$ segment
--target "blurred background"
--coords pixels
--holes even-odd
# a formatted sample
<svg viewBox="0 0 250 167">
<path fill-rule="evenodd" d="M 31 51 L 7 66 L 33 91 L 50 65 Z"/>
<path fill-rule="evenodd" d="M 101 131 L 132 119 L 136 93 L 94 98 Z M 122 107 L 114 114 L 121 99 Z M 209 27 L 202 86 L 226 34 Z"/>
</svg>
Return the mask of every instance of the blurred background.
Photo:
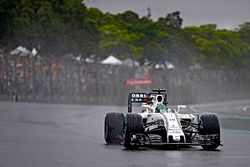
<svg viewBox="0 0 250 167">
<path fill-rule="evenodd" d="M 17 1 L 1 0 L 0 5 L 0 100 L 9 100 L 58 103 L 96 104 L 107 105 L 126 105 L 128 92 L 136 92 L 149 91 L 154 88 L 163 88 L 168 90 L 170 104 L 187 104 L 244 99 L 250 98 L 250 16 L 247 9 L 249 2 L 241 0 L 236 2 L 232 1 L 200 1 L 194 0 L 186 2 L 178 0 L 173 2 L 160 0 L 155 1 L 147 0 L 124 1 L 120 0 L 69 0 L 65 1 L 57 0 L 25 0 Z"/>
</svg>

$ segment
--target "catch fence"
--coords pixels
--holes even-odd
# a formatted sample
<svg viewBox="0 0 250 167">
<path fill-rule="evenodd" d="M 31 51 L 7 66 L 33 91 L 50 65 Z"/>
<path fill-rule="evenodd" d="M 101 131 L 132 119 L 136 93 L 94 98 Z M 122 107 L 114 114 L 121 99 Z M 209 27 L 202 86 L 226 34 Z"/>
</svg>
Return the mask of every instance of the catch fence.
<svg viewBox="0 0 250 167">
<path fill-rule="evenodd" d="M 10 99 L 17 94 L 18 100 L 23 101 L 43 102 L 64 103 L 92 104 L 109 105 L 123 105 L 127 103 L 127 96 L 129 92 L 136 92 L 149 91 L 154 88 L 167 88 L 169 104 L 183 104 L 200 103 L 250 98 L 250 78 L 249 69 L 217 70 L 185 70 L 173 69 L 169 70 L 163 69 L 155 69 L 149 66 L 131 67 L 123 66 L 105 65 L 96 63 L 88 64 L 69 59 L 48 59 L 36 57 L 25 57 L 5 56 L 0 59 L 0 95 L 1 99 Z M 126 85 L 125 81 L 129 79 L 135 79 L 146 78 L 152 80 L 153 83 L 148 85 Z"/>
</svg>

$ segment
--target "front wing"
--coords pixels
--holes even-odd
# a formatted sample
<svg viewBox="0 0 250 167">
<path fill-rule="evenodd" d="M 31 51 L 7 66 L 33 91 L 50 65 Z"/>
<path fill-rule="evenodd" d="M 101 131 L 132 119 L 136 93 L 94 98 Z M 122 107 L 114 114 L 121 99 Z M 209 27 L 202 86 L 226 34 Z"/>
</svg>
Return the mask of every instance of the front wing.
<svg viewBox="0 0 250 167">
<path fill-rule="evenodd" d="M 148 138 L 150 137 L 145 137 L 145 134 L 134 134 L 136 135 L 132 135 L 131 138 L 130 144 L 132 145 L 141 146 L 146 146 L 144 147 L 151 146 L 209 146 L 215 144 L 214 141 L 214 140 L 219 136 L 215 134 L 211 135 L 202 135 L 198 137 L 191 140 L 191 142 L 184 142 L 186 143 L 180 142 L 165 142 L 161 140 L 153 139 Z M 222 147 L 222 144 L 221 145 Z"/>
</svg>

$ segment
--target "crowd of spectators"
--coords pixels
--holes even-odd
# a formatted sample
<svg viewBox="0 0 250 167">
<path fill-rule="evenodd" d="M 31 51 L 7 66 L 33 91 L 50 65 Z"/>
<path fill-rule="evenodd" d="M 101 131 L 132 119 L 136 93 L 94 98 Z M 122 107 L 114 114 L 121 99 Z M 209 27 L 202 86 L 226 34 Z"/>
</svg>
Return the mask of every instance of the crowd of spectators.
<svg viewBox="0 0 250 167">
<path fill-rule="evenodd" d="M 75 60 L 68 57 L 52 58 L 37 56 L 35 56 L 1 55 L 0 60 L 0 95 L 12 96 L 17 94 L 21 101 L 23 98 L 38 99 L 47 99 L 48 101 L 61 100 L 76 102 L 87 101 L 95 103 L 95 101 L 105 101 L 105 97 L 110 97 L 112 96 L 117 98 L 121 93 L 121 91 L 126 91 L 126 88 L 123 83 L 125 78 L 133 78 L 135 74 L 135 69 L 132 67 L 128 68 L 123 66 L 115 65 L 107 65 L 96 63 L 88 63 Z"/>
<path fill-rule="evenodd" d="M 88 63 L 75 60 L 67 57 L 53 58 L 38 56 L 28 56 L 8 55 L 1 52 L 0 55 L 0 96 L 14 97 L 18 100 L 52 102 L 80 103 L 91 104 L 125 104 L 127 97 L 128 91 L 137 91 L 148 90 L 152 88 L 167 88 L 169 95 L 169 100 L 173 103 L 192 103 L 209 101 L 224 100 L 232 98 L 241 98 L 250 97 L 250 79 L 248 70 L 212 70 L 208 71 L 202 70 L 181 70 L 175 69 L 169 70 L 159 69 L 157 70 L 142 66 L 136 67 L 128 67 L 120 65 L 107 65 L 96 63 Z M 125 79 L 143 77 L 145 76 L 149 77 L 153 79 L 153 85 L 150 87 L 127 87 L 124 83 Z"/>
</svg>

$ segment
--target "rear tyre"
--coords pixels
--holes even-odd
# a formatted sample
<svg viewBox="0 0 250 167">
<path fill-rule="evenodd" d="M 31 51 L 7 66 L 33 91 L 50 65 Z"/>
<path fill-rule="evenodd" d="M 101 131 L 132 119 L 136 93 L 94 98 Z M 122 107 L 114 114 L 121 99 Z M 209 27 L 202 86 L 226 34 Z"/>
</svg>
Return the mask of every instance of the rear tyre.
<svg viewBox="0 0 250 167">
<path fill-rule="evenodd" d="M 104 128 L 104 137 L 107 144 L 119 144 L 123 143 L 124 139 L 123 138 L 123 129 L 124 115 L 121 113 L 107 113 L 105 117 Z"/>
<path fill-rule="evenodd" d="M 124 143 L 124 147 L 128 149 L 137 149 L 139 143 L 134 144 L 136 143 L 131 144 L 131 135 L 134 134 L 140 134 L 144 132 L 143 123 L 143 119 L 139 114 L 133 113 L 131 114 L 127 114 L 125 118 L 124 126 L 125 138 Z"/>
<path fill-rule="evenodd" d="M 204 137 L 202 138 L 207 138 L 212 142 L 209 144 L 207 144 L 206 141 L 203 143 L 202 148 L 205 150 L 213 150 L 217 148 L 221 144 L 220 139 L 220 128 L 219 121 L 217 115 L 213 114 L 204 114 L 200 116 L 199 121 L 200 126 L 199 127 L 199 135 L 202 136 Z"/>
</svg>

